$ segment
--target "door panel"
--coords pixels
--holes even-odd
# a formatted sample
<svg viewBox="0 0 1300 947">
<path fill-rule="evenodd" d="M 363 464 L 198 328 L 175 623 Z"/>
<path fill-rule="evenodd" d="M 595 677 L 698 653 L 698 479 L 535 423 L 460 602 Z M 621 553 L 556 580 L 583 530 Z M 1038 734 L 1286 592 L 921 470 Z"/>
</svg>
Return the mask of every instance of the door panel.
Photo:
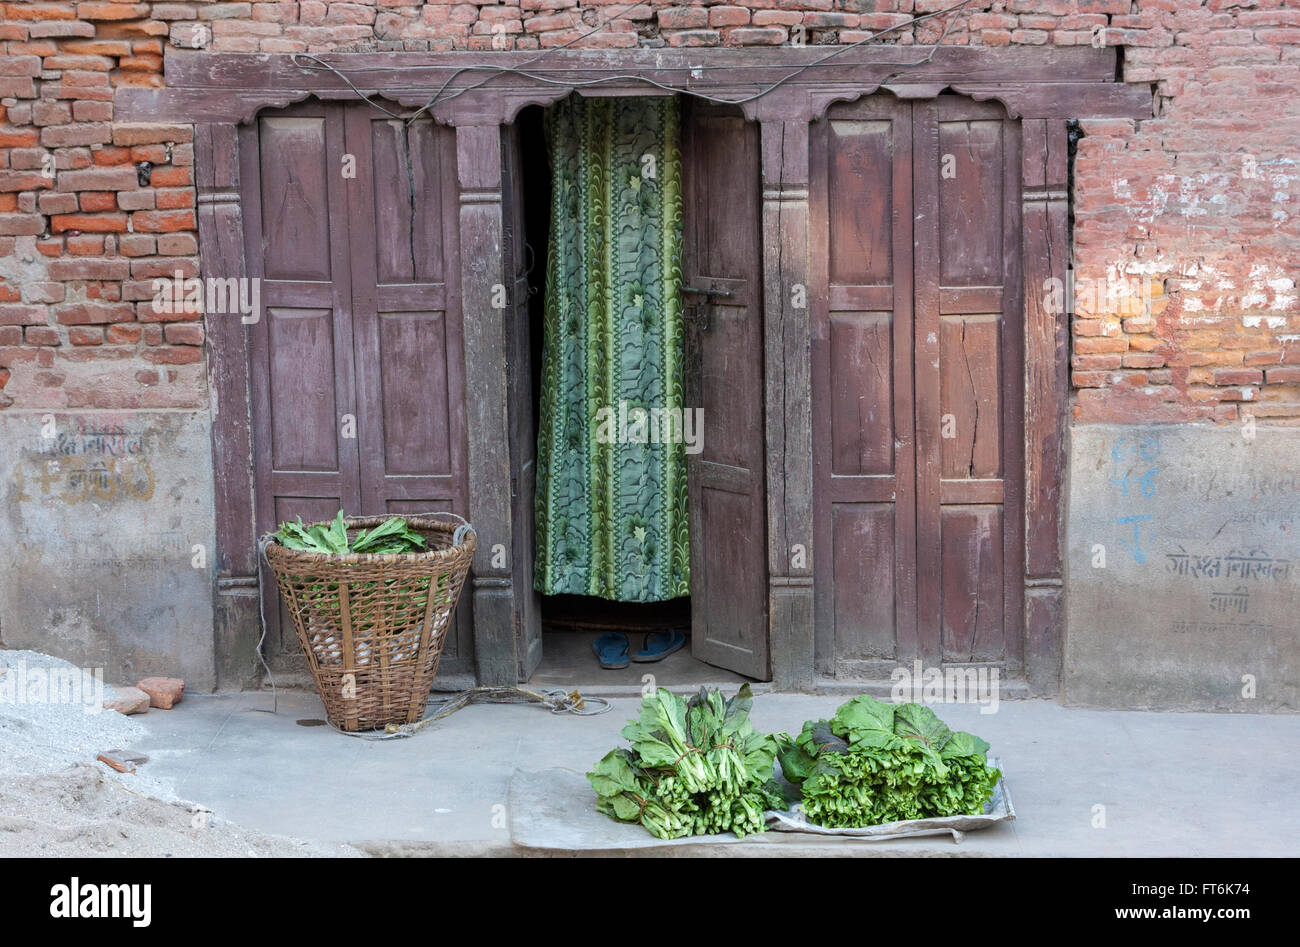
<svg viewBox="0 0 1300 947">
<path fill-rule="evenodd" d="M 1023 478 L 1020 414 L 1023 395 L 1019 302 L 1019 130 L 995 103 L 974 103 L 954 95 L 914 105 L 917 149 L 915 196 L 918 489 L 917 530 L 920 571 L 919 631 L 920 655 L 925 661 L 994 661 L 1014 669 L 1019 661 L 1011 643 L 1020 641 L 1023 546 L 1019 484 Z"/>
<path fill-rule="evenodd" d="M 458 287 L 443 274 L 457 274 L 455 215 L 454 132 L 428 122 L 392 123 L 365 106 L 311 103 L 264 115 L 242 131 L 241 150 L 249 276 L 262 278 L 263 319 L 249 327 L 257 519 L 259 533 L 300 514 L 305 521 L 331 518 L 341 508 L 353 515 L 468 510 L 461 323 Z M 461 599 L 456 633 L 447 638 L 441 668 L 451 672 L 471 671 L 470 598 Z M 276 597 L 270 575 L 266 577 L 272 657 L 297 658 L 298 644 Z"/>
<path fill-rule="evenodd" d="M 818 673 L 870 674 L 869 666 L 915 647 L 915 582 L 912 372 L 912 258 L 910 209 L 912 135 L 910 106 L 882 97 L 834 107 L 811 135 L 811 220 L 825 222 L 825 230 L 814 238 L 823 242 L 824 270 L 814 274 L 812 349 L 814 418 L 816 660 Z"/>
<path fill-rule="evenodd" d="M 821 674 L 867 677 L 885 674 L 897 663 L 996 662 L 1013 671 L 1019 666 L 1023 557 L 1021 416 L 1023 397 L 1019 280 L 1019 130 L 998 105 L 948 96 L 911 104 L 883 97 L 833 106 L 812 140 L 813 219 L 826 221 L 822 292 L 814 294 L 813 330 L 817 668 Z"/>
<path fill-rule="evenodd" d="M 244 197 L 248 277 L 260 280 L 261 319 L 248 326 L 257 530 L 260 534 L 274 529 L 279 522 L 301 515 L 304 520 L 333 516 L 339 508 L 356 509 L 360 501 L 356 440 L 343 437 L 342 417 L 355 412 L 355 375 L 352 357 L 352 306 L 346 217 L 330 211 L 345 202 L 342 177 L 327 170 L 339 167 L 345 150 L 342 108 L 314 102 L 264 116 L 241 130 L 241 174 L 249 193 Z M 267 590 L 268 658 L 299 655 L 299 646 L 274 589 L 274 577 L 266 571 L 262 587 Z"/>
<path fill-rule="evenodd" d="M 770 678 L 764 480 L 763 350 L 761 297 L 760 176 L 758 128 L 736 112 L 695 104 L 688 114 L 683 142 L 685 229 L 683 276 L 686 286 L 703 291 L 687 293 L 685 408 L 703 408 L 702 451 L 688 457 L 691 556 L 692 650 L 696 658 L 757 678 Z"/>
<path fill-rule="evenodd" d="M 389 119 L 370 108 L 345 107 L 347 144 L 356 164 L 354 178 L 348 178 L 346 211 L 351 225 L 350 257 L 355 330 L 353 340 L 358 395 L 357 432 L 360 449 L 361 513 L 367 515 L 445 511 L 468 517 L 467 468 L 461 321 L 458 292 L 444 275 L 456 272 L 457 220 L 446 209 L 456 207 L 454 131 L 425 120 L 407 124 Z M 469 671 L 472 649 L 471 596 L 461 596 L 454 634 L 448 634 L 440 667 L 450 671 Z"/>
</svg>

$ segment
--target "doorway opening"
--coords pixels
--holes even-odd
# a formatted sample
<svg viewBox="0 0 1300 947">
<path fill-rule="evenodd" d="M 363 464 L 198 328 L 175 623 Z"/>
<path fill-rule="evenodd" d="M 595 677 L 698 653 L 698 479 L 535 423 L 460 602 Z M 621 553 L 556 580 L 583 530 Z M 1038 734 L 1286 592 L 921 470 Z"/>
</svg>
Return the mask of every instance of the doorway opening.
<svg viewBox="0 0 1300 947">
<path fill-rule="evenodd" d="M 658 685 L 687 688 L 704 684 L 737 685 L 752 678 L 701 659 L 692 641 L 694 601 L 697 579 L 692 571 L 689 594 L 652 601 L 625 601 L 585 594 L 538 594 L 537 621 L 541 624 L 541 659 L 527 681 L 538 687 L 571 687 L 578 683 L 606 687 L 641 687 L 643 675 L 653 673 Z M 518 385 L 531 398 L 530 424 L 518 436 L 530 438 L 535 451 L 543 426 L 543 355 L 547 342 L 545 330 L 548 259 L 551 252 L 553 177 L 546 136 L 544 107 L 528 106 L 515 119 L 521 205 L 512 218 L 522 225 L 522 261 L 527 289 L 527 305 L 529 385 Z M 622 669 L 602 668 L 592 647 L 597 638 L 611 632 L 627 635 L 629 658 L 643 649 L 647 636 L 658 632 L 679 633 L 685 637 L 685 646 L 656 662 L 630 662 Z M 536 510 L 536 478 L 524 478 L 528 493 L 517 497 L 516 503 Z M 526 539 L 531 556 L 538 556 L 536 528 Z M 688 218 L 694 208 L 684 202 L 683 212 Z M 692 522 L 691 543 L 697 540 Z M 691 463 L 688 478 L 695 476 Z M 761 533 L 754 541 L 762 544 Z"/>
</svg>

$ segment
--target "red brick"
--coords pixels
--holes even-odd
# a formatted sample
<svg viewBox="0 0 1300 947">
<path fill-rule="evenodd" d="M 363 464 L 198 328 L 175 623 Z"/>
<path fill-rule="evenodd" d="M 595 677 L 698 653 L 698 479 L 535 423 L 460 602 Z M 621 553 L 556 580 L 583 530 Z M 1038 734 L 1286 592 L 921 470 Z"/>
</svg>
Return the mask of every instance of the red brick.
<svg viewBox="0 0 1300 947">
<path fill-rule="evenodd" d="M 40 132 L 40 143 L 47 147 L 100 144 L 109 142 L 113 136 L 112 127 L 107 123 L 82 123 L 47 127 Z"/>
<path fill-rule="evenodd" d="M 1074 345 L 1075 352 L 1082 354 L 1122 353 L 1128 349 L 1128 341 L 1122 337 L 1111 338 L 1107 337 L 1076 338 Z"/>
<path fill-rule="evenodd" d="M 159 210 L 189 208 L 195 206 L 195 198 L 194 191 L 189 188 L 176 188 L 172 189 L 159 189 L 155 191 L 156 206 Z"/>
<path fill-rule="evenodd" d="M 0 148 L 23 148 L 37 146 L 40 142 L 40 133 L 36 129 L 7 127 L 0 127 Z"/>
<path fill-rule="evenodd" d="M 148 256 L 163 251 L 159 249 L 162 239 L 151 234 L 124 234 L 118 238 L 119 242 L 119 252 L 128 257 Z M 197 240 L 194 247 L 195 248 L 179 252 L 192 253 L 197 253 Z M 167 235 L 179 237 L 184 235 Z"/>
<path fill-rule="evenodd" d="M 751 17 L 751 12 L 748 8 L 739 6 L 721 6 L 709 8 L 708 13 L 707 25 L 711 27 L 720 27 L 743 26 L 749 24 Z"/>
<path fill-rule="evenodd" d="M 114 57 L 126 56 L 131 54 L 132 48 L 130 44 L 125 42 L 101 41 L 65 40 L 61 45 L 64 52 L 76 55 L 88 55 Z"/>
<path fill-rule="evenodd" d="M 73 326 L 68 329 L 68 338 L 70 343 L 75 346 L 82 346 L 101 345 L 104 340 L 104 329 L 99 326 Z"/>
<path fill-rule="evenodd" d="M 162 165 L 168 162 L 168 146 L 164 144 L 133 145 L 130 149 L 131 161 L 136 163 L 146 161 L 154 165 Z M 155 168 L 153 173 L 157 173 L 159 169 Z"/>
<path fill-rule="evenodd" d="M 132 149 L 108 145 L 96 149 L 92 150 L 92 157 L 94 164 L 101 166 L 107 166 L 126 165 L 132 163 Z"/>
<path fill-rule="evenodd" d="M 80 256 L 91 256 L 103 254 L 104 242 L 104 236 L 88 235 L 70 235 L 67 239 L 67 246 L 70 254 Z M 88 195 L 82 195 L 83 199 Z"/>
<path fill-rule="evenodd" d="M 46 306 L 23 305 L 13 304 L 11 305 L 0 305 L 0 326 L 9 325 L 45 325 L 48 320 L 48 310 Z"/>
<path fill-rule="evenodd" d="M 144 232 L 170 232 L 196 229 L 195 214 L 191 211 L 138 211 L 133 214 L 133 222 L 136 230 Z"/>
<path fill-rule="evenodd" d="M 662 34 L 669 46 L 678 47 L 699 47 L 716 46 L 720 39 L 720 34 L 713 30 L 697 29 L 669 32 Z"/>
<path fill-rule="evenodd" d="M 134 321 L 135 311 L 130 303 L 106 303 L 84 302 L 54 307 L 57 320 L 61 325 L 84 325 Z"/>
<path fill-rule="evenodd" d="M 62 172 L 58 176 L 58 191 L 104 191 L 135 190 L 139 187 L 136 170 L 130 167 L 100 167 L 83 170 Z"/>
<path fill-rule="evenodd" d="M 103 101 L 91 101 L 79 100 L 72 103 L 72 115 L 74 120 L 78 122 L 97 122 L 110 121 L 113 116 L 113 106 L 111 102 Z"/>
<path fill-rule="evenodd" d="M 177 346 L 175 347 L 156 347 L 145 350 L 142 354 L 143 359 L 156 364 L 195 364 L 201 361 L 202 352 L 200 348 L 188 346 Z"/>
<path fill-rule="evenodd" d="M 58 233 L 73 230 L 100 232 L 127 232 L 127 219 L 125 213 L 112 213 L 110 214 L 64 214 L 56 215 L 51 218 L 51 232 Z"/>
<path fill-rule="evenodd" d="M 45 346 L 58 346 L 62 343 L 57 329 L 47 326 L 28 326 L 24 331 L 24 341 L 26 345 Z"/>
<path fill-rule="evenodd" d="M 157 253 L 169 256 L 196 254 L 199 250 L 197 240 L 194 235 L 186 233 L 172 233 L 174 234 L 159 235 L 156 239 Z"/>
<path fill-rule="evenodd" d="M 35 125 L 40 126 L 70 123 L 72 119 L 72 108 L 70 103 L 54 100 L 38 100 L 32 104 L 32 120 Z"/>
<path fill-rule="evenodd" d="M 170 323 L 164 326 L 164 339 L 170 344 L 201 346 L 204 339 L 204 330 L 201 325 L 194 323 Z"/>
<path fill-rule="evenodd" d="M 39 3 L 31 4 L 16 2 L 12 2 L 6 5 L 6 14 L 9 19 L 18 20 L 39 20 L 43 21 L 72 20 L 76 18 L 77 14 L 70 3 L 53 4 L 49 3 Z"/>
<path fill-rule="evenodd" d="M 728 30 L 724 32 L 724 44 L 728 46 L 757 45 L 778 45 L 785 42 L 787 35 L 786 29 L 777 27 L 742 27 Z"/>
<path fill-rule="evenodd" d="M 102 212 L 116 210 L 116 200 L 114 192 L 84 192 L 79 195 L 80 209 L 84 212 Z"/>
<path fill-rule="evenodd" d="M 35 236 L 44 232 L 45 226 L 43 219 L 37 215 L 0 213 L 0 235 L 11 236 Z"/>
<path fill-rule="evenodd" d="M 136 4 L 118 3 L 90 3 L 82 2 L 77 5 L 77 17 L 84 20 L 134 20 L 146 18 L 150 13 L 150 5 L 145 3 Z"/>
<path fill-rule="evenodd" d="M 137 343 L 141 340 L 142 332 L 142 326 L 130 324 L 115 324 L 107 326 L 106 338 L 107 344 L 132 344 Z"/>
<path fill-rule="evenodd" d="M 1256 369 L 1234 369 L 1230 370 L 1218 370 L 1214 372 L 1214 380 L 1216 385 L 1247 385 L 1261 383 L 1264 379 L 1264 373 Z"/>
<path fill-rule="evenodd" d="M 63 214 L 74 213 L 80 208 L 76 193 L 62 193 L 48 192 L 39 194 L 38 201 L 38 208 L 42 214 Z"/>
</svg>

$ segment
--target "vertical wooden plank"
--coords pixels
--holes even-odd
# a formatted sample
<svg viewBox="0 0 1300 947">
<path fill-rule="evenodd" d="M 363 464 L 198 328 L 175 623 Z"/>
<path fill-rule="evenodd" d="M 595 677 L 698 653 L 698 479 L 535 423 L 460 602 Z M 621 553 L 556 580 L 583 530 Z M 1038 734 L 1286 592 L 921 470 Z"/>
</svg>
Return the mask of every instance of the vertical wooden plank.
<svg viewBox="0 0 1300 947">
<path fill-rule="evenodd" d="M 1063 650 L 1062 564 L 1061 560 L 1065 430 L 1068 384 L 1068 305 L 1050 306 L 1054 287 L 1068 294 L 1068 141 L 1065 121 L 1036 119 L 1022 121 L 1022 228 L 1026 379 L 1025 428 L 1026 479 L 1025 490 L 1025 674 L 1034 693 L 1055 694 L 1060 687 Z"/>
<path fill-rule="evenodd" d="M 812 681 L 814 656 L 811 368 L 809 288 L 809 116 L 793 103 L 772 102 L 776 113 L 761 116 L 763 273 L 764 309 L 769 603 L 773 680 L 782 688 L 806 687 Z"/>
<path fill-rule="evenodd" d="M 466 394 L 469 443 L 470 516 L 478 533 L 478 546 L 472 573 L 474 618 L 475 663 L 479 685 L 515 684 L 518 672 L 512 617 L 513 610 L 512 563 L 515 555 L 512 532 L 509 415 L 507 404 L 508 353 L 504 325 L 505 309 L 492 305 L 508 290 L 502 198 L 502 126 L 495 121 L 489 124 L 463 124 L 456 127 L 459 198 L 461 295 L 465 322 Z M 505 565 L 494 565 L 495 547 L 505 547 Z"/>
<path fill-rule="evenodd" d="M 1025 321 L 1023 317 L 1022 202 L 1018 198 L 1022 170 L 1020 125 L 1016 121 L 1008 119 L 1003 121 L 1002 188 L 1002 260 L 1001 283 L 1003 287 L 1001 365 L 1003 505 L 1000 520 L 1003 527 L 1002 581 L 1003 589 L 1002 630 L 1005 646 L 1005 665 L 1007 676 L 1020 677 L 1024 664 L 1024 590 L 1019 578 L 1023 573 L 1025 557 L 1024 513 L 1025 467 L 1025 440 L 1021 432 L 1024 426 L 1025 378 L 1024 365 Z"/>
<path fill-rule="evenodd" d="M 215 580 L 215 639 L 218 688 L 237 688 L 250 684 L 258 671 L 257 644 L 261 634 L 258 601 L 256 538 L 253 513 L 252 448 L 249 408 L 248 365 L 244 326 L 238 318 L 207 318 L 205 322 L 208 377 L 214 400 L 212 435 L 216 521 Z M 202 274 L 204 278 L 245 277 L 244 238 L 240 200 L 239 135 L 234 124 L 198 124 L 195 129 L 195 177 Z"/>
<path fill-rule="evenodd" d="M 541 595 L 534 590 L 536 446 L 535 417 L 532 382 L 535 369 L 532 362 L 529 304 L 528 266 L 525 249 L 526 237 L 525 199 L 523 175 L 523 157 L 517 125 L 504 127 L 503 207 L 505 258 L 512 279 L 505 331 L 509 374 L 508 402 L 509 406 L 513 561 L 512 584 L 512 623 L 519 680 L 527 681 L 542 661 Z M 535 198 L 545 201 L 550 195 L 538 194 Z"/>
<path fill-rule="evenodd" d="M 912 641 L 903 640 L 900 628 L 899 661 L 920 657 L 926 664 L 937 664 L 941 656 L 942 560 L 940 508 L 941 431 L 940 352 L 940 287 L 938 171 L 940 166 L 938 107 L 934 101 L 918 102 L 913 106 L 914 177 L 913 190 L 915 310 L 914 315 L 915 376 L 916 494 L 917 627 Z"/>
</svg>

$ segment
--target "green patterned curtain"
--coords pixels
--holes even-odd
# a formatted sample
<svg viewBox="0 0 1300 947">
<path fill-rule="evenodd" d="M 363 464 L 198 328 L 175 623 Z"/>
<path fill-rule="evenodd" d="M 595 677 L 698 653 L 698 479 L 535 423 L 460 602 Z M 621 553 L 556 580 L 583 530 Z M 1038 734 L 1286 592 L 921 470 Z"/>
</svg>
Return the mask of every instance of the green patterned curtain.
<svg viewBox="0 0 1300 947">
<path fill-rule="evenodd" d="M 547 135 L 553 179 L 547 276 L 537 472 L 537 589 L 543 593 L 591 595 L 619 601 L 658 601 L 689 594 L 689 547 L 685 450 L 679 437 L 667 436 L 661 423 L 658 442 L 648 442 L 654 426 L 643 423 L 655 408 L 665 423 L 682 409 L 682 337 L 681 276 L 682 202 L 678 104 L 675 98 L 586 99 L 573 95 L 547 112 Z"/>
</svg>

